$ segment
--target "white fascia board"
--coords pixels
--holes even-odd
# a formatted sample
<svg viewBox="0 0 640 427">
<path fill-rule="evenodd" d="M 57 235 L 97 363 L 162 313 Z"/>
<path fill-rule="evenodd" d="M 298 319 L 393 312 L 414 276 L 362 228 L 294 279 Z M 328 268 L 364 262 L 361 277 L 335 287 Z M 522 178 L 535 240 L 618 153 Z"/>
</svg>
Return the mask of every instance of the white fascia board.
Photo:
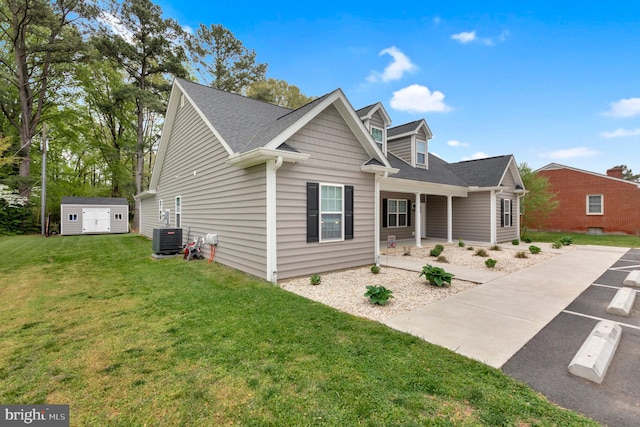
<svg viewBox="0 0 640 427">
<path fill-rule="evenodd" d="M 149 189 L 156 191 L 164 160 L 180 102 L 181 95 L 186 98 L 206 125 L 229 154 L 234 154 L 228 145 L 198 107 L 188 95 L 184 89 L 177 80 L 174 80 L 165 116 L 156 158 L 154 165 L 150 182 Z"/>
<path fill-rule="evenodd" d="M 181 89 L 182 93 L 187 99 L 207 126 L 212 132 L 220 143 L 225 149 L 231 156 L 234 152 L 215 128 L 209 121 L 203 113 L 195 102 L 190 98 L 185 90 L 180 85 L 176 80 L 175 84 Z M 176 102 L 180 102 L 177 99 Z"/>
<path fill-rule="evenodd" d="M 395 168 L 389 168 L 384 166 L 376 165 L 363 165 L 361 166 L 361 170 L 362 172 L 371 173 L 384 173 L 395 174 L 399 172 L 399 169 Z"/>
<path fill-rule="evenodd" d="M 142 200 L 154 197 L 156 195 L 156 191 L 148 190 L 150 191 L 145 191 L 141 193 L 134 195 L 134 199 L 138 200 Z"/>
<path fill-rule="evenodd" d="M 359 118 L 362 120 L 367 120 L 371 119 L 373 115 L 376 111 L 380 110 L 384 120 L 385 125 L 387 126 L 391 125 L 392 122 L 390 117 L 381 102 L 377 102 L 373 108 L 369 111 L 369 113 Z"/>
<path fill-rule="evenodd" d="M 513 189 L 500 186 L 485 187 L 471 186 L 473 187 L 468 187 L 468 192 L 479 192 L 494 191 L 501 192 L 507 190 L 513 191 Z"/>
<path fill-rule="evenodd" d="M 329 106 L 334 105 L 369 156 L 379 161 L 389 167 L 392 167 L 366 128 L 351 106 L 343 92 L 339 88 L 329 95 L 303 116 L 264 146 L 266 149 L 275 149 L 288 140 L 295 134 Z"/>
<path fill-rule="evenodd" d="M 424 119 L 421 119 L 421 123 L 416 126 L 415 129 L 401 134 L 395 135 L 391 137 L 388 137 L 389 140 L 393 140 L 409 136 L 416 135 L 417 135 L 418 132 L 420 128 L 424 126 L 427 136 L 427 138 L 425 139 L 429 140 L 433 138 L 433 135 L 428 125 Z"/>
<path fill-rule="evenodd" d="M 310 156 L 309 154 L 278 150 L 260 147 L 250 151 L 240 154 L 237 153 L 230 156 L 227 161 L 229 164 L 243 168 L 250 167 L 271 160 L 281 157 L 284 162 L 293 163 L 307 160 Z"/>
<path fill-rule="evenodd" d="M 468 197 L 468 188 L 453 185 L 433 183 L 418 181 L 401 179 L 399 178 L 387 177 L 380 180 L 380 188 L 382 191 L 403 192 L 408 192 L 412 193 L 419 192 L 424 194 L 461 197 Z"/>
<path fill-rule="evenodd" d="M 607 175 L 585 170 L 556 163 L 551 163 L 533 172 L 549 170 L 568 169 L 577 172 L 608 179 L 628 184 L 631 184 L 640 188 L 640 183 L 635 182 L 614 177 Z"/>
</svg>

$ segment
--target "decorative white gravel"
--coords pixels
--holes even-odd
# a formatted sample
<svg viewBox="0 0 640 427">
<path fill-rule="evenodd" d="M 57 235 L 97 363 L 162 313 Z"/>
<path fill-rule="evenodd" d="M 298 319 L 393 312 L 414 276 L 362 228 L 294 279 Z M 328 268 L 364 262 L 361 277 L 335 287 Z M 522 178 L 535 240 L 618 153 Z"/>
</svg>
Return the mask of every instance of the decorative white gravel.
<svg viewBox="0 0 640 427">
<path fill-rule="evenodd" d="M 476 286 L 478 284 L 454 278 L 450 286 L 438 288 L 427 284 L 425 279 L 419 277 L 419 272 L 383 267 L 378 275 L 371 274 L 370 266 L 321 274 L 321 285 L 311 285 L 309 276 L 284 281 L 279 284 L 281 288 L 348 313 L 376 321 L 383 321 L 392 317 Z M 484 248 L 489 253 L 489 257 L 498 261 L 494 270 L 498 272 L 510 273 L 540 262 L 566 250 L 554 251 L 547 250 L 549 244 L 536 244 L 543 249 L 540 254 L 535 255 L 529 254 L 528 245 L 501 245 L 502 251 L 490 251 L 488 246 L 474 246 L 475 249 Z M 476 269 L 487 269 L 484 262 L 487 258 L 474 256 L 475 251 L 470 251 L 455 244 L 447 244 L 442 254 L 447 257 L 450 265 L 458 265 Z M 385 306 L 372 305 L 364 294 L 368 285 L 383 286 L 393 291 L 393 296 Z M 446 264 L 434 263 L 435 258 L 429 256 L 429 252 L 435 245 L 419 248 L 412 248 L 410 256 L 446 268 Z M 529 256 L 525 259 L 514 258 L 517 251 L 525 251 Z M 396 255 L 402 256 L 403 248 L 396 248 Z"/>
</svg>

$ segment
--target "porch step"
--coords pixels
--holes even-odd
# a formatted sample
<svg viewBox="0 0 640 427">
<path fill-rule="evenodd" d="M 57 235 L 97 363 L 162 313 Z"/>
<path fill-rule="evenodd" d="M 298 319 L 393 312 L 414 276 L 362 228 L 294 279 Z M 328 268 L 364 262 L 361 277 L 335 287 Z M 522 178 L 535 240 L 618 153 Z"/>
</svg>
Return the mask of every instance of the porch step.
<svg viewBox="0 0 640 427">
<path fill-rule="evenodd" d="M 621 316 L 628 317 L 630 314 L 634 304 L 636 296 L 636 291 L 628 287 L 624 287 L 619 289 L 610 303 L 606 310 L 607 313 Z"/>
<path fill-rule="evenodd" d="M 615 322 L 607 320 L 602 320 L 597 324 L 576 354 L 568 367 L 569 372 L 573 375 L 596 383 L 601 384 L 619 343 L 621 337 L 622 329 L 620 325 Z"/>
<path fill-rule="evenodd" d="M 624 286 L 640 287 L 640 270 L 632 270 L 627 276 L 624 280 L 623 283 Z"/>
</svg>

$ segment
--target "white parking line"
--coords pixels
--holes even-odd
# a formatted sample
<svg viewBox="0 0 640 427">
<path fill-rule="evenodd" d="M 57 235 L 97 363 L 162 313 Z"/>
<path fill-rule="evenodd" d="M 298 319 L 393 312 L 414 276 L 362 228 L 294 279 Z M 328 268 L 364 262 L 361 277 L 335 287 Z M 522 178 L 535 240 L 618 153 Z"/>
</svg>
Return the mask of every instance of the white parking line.
<svg viewBox="0 0 640 427">
<path fill-rule="evenodd" d="M 612 320 L 610 319 L 601 318 L 599 317 L 575 312 L 567 310 L 564 310 L 561 312 L 574 315 L 600 321 L 603 320 Z M 617 321 L 616 323 L 621 324 L 619 325 L 639 330 L 640 330 L 640 326 L 633 325 L 622 322 Z"/>
</svg>

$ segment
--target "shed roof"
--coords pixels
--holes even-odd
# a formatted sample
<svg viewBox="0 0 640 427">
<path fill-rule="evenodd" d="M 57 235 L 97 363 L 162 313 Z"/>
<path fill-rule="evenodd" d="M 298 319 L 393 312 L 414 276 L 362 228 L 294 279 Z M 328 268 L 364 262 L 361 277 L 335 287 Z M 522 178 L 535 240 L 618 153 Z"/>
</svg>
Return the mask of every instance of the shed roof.
<svg viewBox="0 0 640 427">
<path fill-rule="evenodd" d="M 61 198 L 61 204 L 93 205 L 128 205 L 128 200 L 125 198 L 94 197 L 66 196 Z"/>
</svg>

